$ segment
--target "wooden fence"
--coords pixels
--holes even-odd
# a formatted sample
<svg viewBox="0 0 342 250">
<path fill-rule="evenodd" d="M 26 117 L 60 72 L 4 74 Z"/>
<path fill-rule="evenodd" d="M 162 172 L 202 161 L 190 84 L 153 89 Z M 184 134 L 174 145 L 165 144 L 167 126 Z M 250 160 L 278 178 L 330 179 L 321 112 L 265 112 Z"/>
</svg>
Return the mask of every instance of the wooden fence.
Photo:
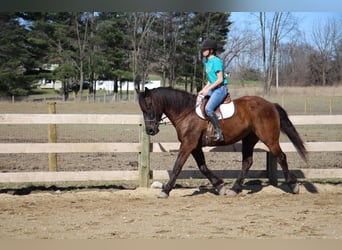
<svg viewBox="0 0 342 250">
<path fill-rule="evenodd" d="M 2 124 L 45 124 L 49 125 L 62 124 L 134 124 L 141 127 L 140 132 L 140 143 L 121 143 L 117 142 L 109 143 L 58 143 L 54 142 L 42 143 L 0 143 L 0 153 L 8 154 L 15 153 L 46 153 L 50 154 L 67 153 L 96 152 L 139 152 L 139 171 L 91 171 L 69 172 L 59 172 L 51 166 L 50 171 L 42 172 L 28 172 L 0 173 L 0 182 L 6 183 L 13 182 L 43 182 L 105 180 L 139 180 L 140 187 L 148 187 L 150 183 L 151 179 L 168 179 L 170 175 L 170 171 L 164 170 L 150 170 L 150 152 L 166 152 L 177 151 L 179 147 L 179 143 L 150 143 L 150 138 L 145 132 L 143 120 L 141 115 L 95 114 L 0 114 L 0 129 Z M 248 178 L 269 178 L 271 184 L 276 185 L 278 177 L 282 177 L 282 173 L 277 170 L 277 163 L 263 143 L 258 143 L 255 148 L 257 150 L 263 150 L 266 152 L 267 162 L 266 170 L 250 170 Z M 295 125 L 342 124 L 342 115 L 333 115 L 312 116 L 307 115 L 303 116 L 290 116 L 290 118 Z M 293 170 L 298 177 L 303 178 L 342 178 L 342 169 L 305 169 L 301 170 Z M 309 152 L 335 152 L 342 151 L 342 142 L 307 142 L 306 145 Z M 203 178 L 202 174 L 197 170 L 183 170 L 179 178 Z M 213 171 L 225 178 L 236 178 L 240 170 Z M 282 149 L 286 152 L 295 152 L 296 150 L 291 143 L 281 143 Z M 214 151 L 218 152 L 227 150 L 226 146 L 220 147 L 205 147 L 203 151 L 208 152 Z"/>
</svg>

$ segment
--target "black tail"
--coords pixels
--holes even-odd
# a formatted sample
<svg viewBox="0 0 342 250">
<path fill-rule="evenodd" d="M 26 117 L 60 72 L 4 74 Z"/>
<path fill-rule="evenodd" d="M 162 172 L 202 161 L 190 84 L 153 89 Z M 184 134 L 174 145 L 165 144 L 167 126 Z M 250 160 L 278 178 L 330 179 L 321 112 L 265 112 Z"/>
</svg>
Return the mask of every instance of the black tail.
<svg viewBox="0 0 342 250">
<path fill-rule="evenodd" d="M 301 138 L 296 129 L 288 117 L 288 116 L 287 112 L 279 105 L 280 104 L 274 103 L 277 110 L 280 116 L 280 128 L 283 133 L 285 133 L 293 144 L 304 161 L 307 161 L 306 154 L 307 156 L 307 151 Z"/>
</svg>

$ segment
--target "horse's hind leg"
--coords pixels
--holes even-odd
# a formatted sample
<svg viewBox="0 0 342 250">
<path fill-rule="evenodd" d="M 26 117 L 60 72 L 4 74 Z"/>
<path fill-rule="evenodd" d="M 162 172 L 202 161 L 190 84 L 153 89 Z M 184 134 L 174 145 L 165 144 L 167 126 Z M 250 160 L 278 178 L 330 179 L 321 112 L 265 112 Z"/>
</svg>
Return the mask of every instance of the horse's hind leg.
<svg viewBox="0 0 342 250">
<path fill-rule="evenodd" d="M 221 178 L 217 176 L 206 166 L 204 154 L 200 144 L 199 144 L 197 148 L 192 151 L 192 154 L 198 166 L 198 167 L 202 174 L 206 176 L 211 183 L 217 190 L 220 195 L 225 195 L 225 191 L 224 182 Z"/>
<path fill-rule="evenodd" d="M 292 192 L 292 193 L 296 194 L 299 193 L 299 185 L 297 182 L 297 177 L 291 173 L 290 172 L 288 168 L 287 158 L 285 153 L 281 150 L 279 143 L 277 143 L 272 146 L 269 146 L 269 148 L 272 154 L 277 157 L 277 161 L 280 165 L 282 169 L 284 175 L 285 181 L 289 187 Z"/>
<path fill-rule="evenodd" d="M 242 190 L 242 186 L 249 170 L 253 163 L 253 150 L 256 143 L 258 142 L 259 138 L 254 134 L 250 134 L 242 140 L 242 159 L 243 157 L 242 163 L 242 167 L 241 171 L 230 192 L 228 193 L 231 195 L 236 195 L 236 194 L 241 192 Z"/>
</svg>

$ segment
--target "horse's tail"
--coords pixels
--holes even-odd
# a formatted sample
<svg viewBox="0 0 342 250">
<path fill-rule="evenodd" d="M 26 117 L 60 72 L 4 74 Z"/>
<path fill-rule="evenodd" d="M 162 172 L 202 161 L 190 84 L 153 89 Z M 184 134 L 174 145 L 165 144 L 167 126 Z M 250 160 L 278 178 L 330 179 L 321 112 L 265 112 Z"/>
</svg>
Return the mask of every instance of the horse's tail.
<svg viewBox="0 0 342 250">
<path fill-rule="evenodd" d="M 304 143 L 301 138 L 293 124 L 290 120 L 287 113 L 279 104 L 275 103 L 275 106 L 279 114 L 280 118 L 280 128 L 283 133 L 285 133 L 290 140 L 293 144 L 304 161 L 307 161 L 306 154 L 307 156 L 307 151 L 305 147 Z"/>
</svg>

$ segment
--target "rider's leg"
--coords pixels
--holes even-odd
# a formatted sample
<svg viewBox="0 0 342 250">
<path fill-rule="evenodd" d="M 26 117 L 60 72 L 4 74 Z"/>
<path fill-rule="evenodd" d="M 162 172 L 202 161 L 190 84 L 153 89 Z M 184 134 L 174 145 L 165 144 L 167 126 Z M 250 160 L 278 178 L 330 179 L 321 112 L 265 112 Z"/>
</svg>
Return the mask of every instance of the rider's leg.
<svg viewBox="0 0 342 250">
<path fill-rule="evenodd" d="M 218 118 L 215 113 L 215 109 L 222 103 L 227 94 L 227 88 L 224 86 L 222 86 L 212 91 L 209 99 L 207 104 L 205 108 L 205 111 L 210 121 L 213 125 L 215 129 L 216 132 L 214 136 L 214 140 L 217 141 L 222 141 L 224 140 L 221 127 Z"/>
<path fill-rule="evenodd" d="M 208 117 L 210 121 L 213 125 L 215 129 L 215 134 L 213 136 L 213 140 L 216 141 L 224 141 L 224 139 L 221 128 L 220 123 L 216 114 L 215 115 L 215 112 L 208 114 Z"/>
</svg>

